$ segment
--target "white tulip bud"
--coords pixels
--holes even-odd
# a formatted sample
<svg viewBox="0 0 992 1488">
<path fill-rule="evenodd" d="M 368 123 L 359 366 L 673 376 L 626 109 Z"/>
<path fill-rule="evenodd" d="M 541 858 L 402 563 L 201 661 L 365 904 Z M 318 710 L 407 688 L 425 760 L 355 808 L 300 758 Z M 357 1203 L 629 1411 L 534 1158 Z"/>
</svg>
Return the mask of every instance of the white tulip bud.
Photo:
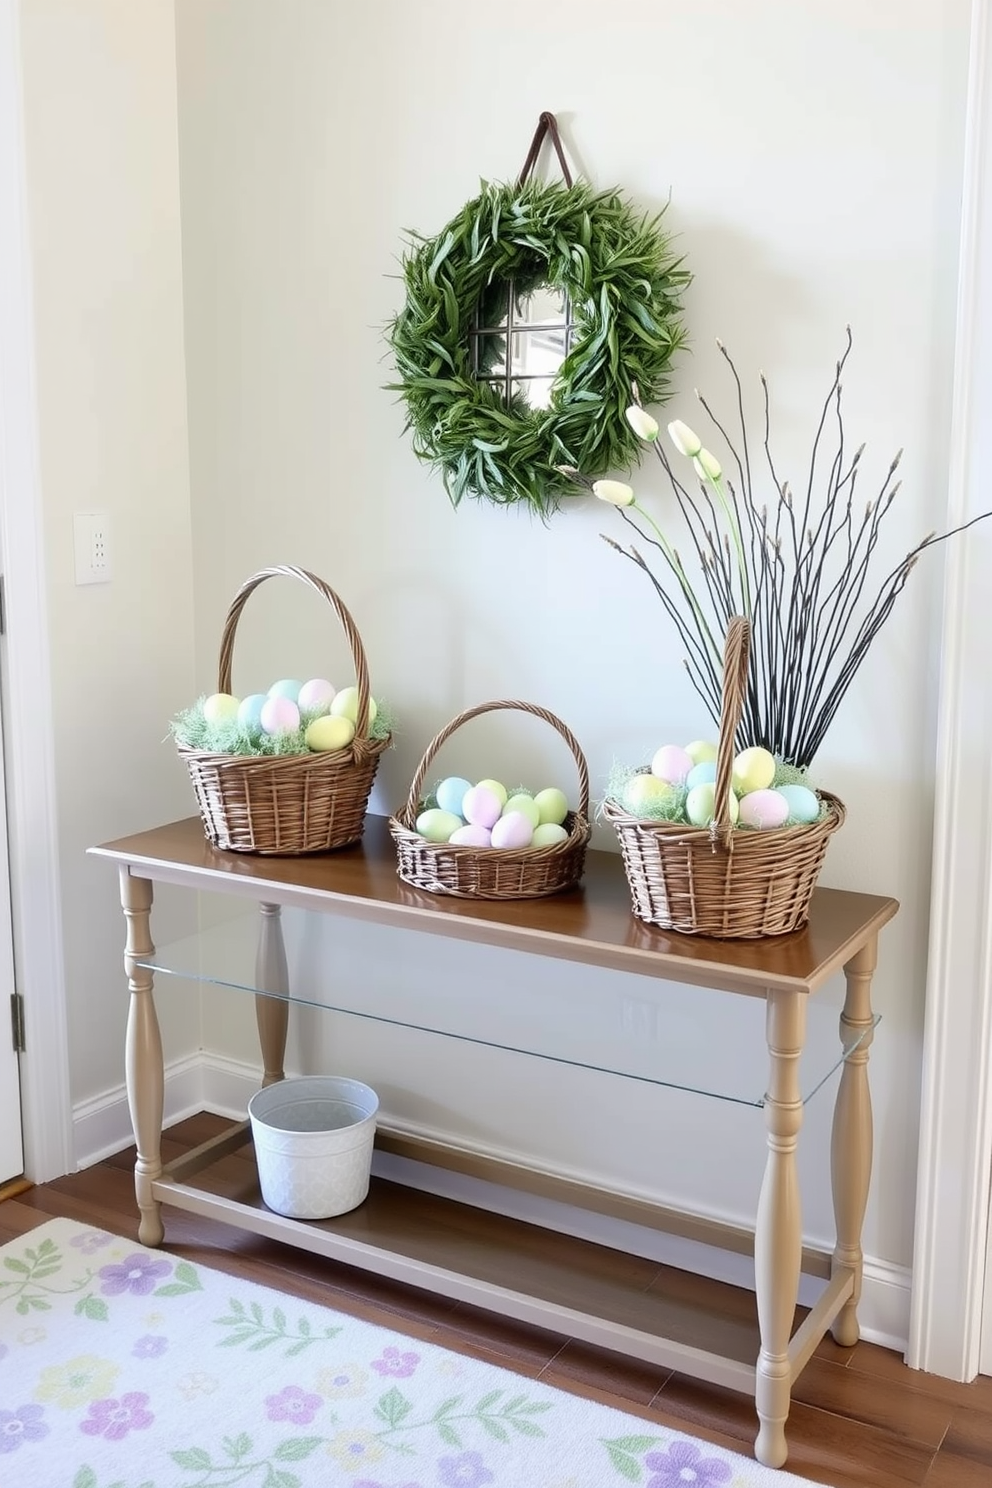
<svg viewBox="0 0 992 1488">
<path fill-rule="evenodd" d="M 626 409 L 626 418 L 630 426 L 638 437 L 648 442 L 652 442 L 657 438 L 659 431 L 659 426 L 656 420 L 639 405 L 632 405 Z"/>
<path fill-rule="evenodd" d="M 593 494 L 599 499 L 617 507 L 626 507 L 632 505 L 635 499 L 635 493 L 629 485 L 619 481 L 602 479 L 593 482 L 592 487 Z"/>
<path fill-rule="evenodd" d="M 684 422 L 676 420 L 668 425 L 668 433 L 677 450 L 683 455 L 692 458 L 698 454 L 702 447 L 700 439 Z"/>
<path fill-rule="evenodd" d="M 701 479 L 718 480 L 722 473 L 721 464 L 706 448 L 700 448 L 698 452 L 693 458 L 693 464 L 697 474 Z"/>
</svg>

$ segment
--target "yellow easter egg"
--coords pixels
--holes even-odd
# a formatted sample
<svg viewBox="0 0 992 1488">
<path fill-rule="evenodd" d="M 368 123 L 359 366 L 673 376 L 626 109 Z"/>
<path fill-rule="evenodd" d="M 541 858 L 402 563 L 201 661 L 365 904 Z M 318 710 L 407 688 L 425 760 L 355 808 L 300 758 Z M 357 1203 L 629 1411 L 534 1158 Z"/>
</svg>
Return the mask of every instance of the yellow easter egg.
<svg viewBox="0 0 992 1488">
<path fill-rule="evenodd" d="M 501 808 L 505 805 L 508 798 L 508 793 L 506 787 L 500 782 L 494 779 L 487 778 L 476 782 L 476 786 L 489 790 L 497 799 Z"/>
<path fill-rule="evenodd" d="M 344 748 L 351 743 L 355 735 L 355 725 L 349 718 L 337 716 L 323 715 L 310 722 L 305 733 L 305 739 L 308 749 L 315 752 L 330 752 Z"/>
<path fill-rule="evenodd" d="M 694 787 L 688 792 L 685 803 L 686 818 L 693 826 L 708 827 L 715 817 L 715 784 L 706 781 Z M 736 824 L 739 818 L 739 805 L 736 795 L 731 791 L 729 795 L 729 814 L 731 823 Z"/>
<path fill-rule="evenodd" d="M 677 793 L 669 783 L 650 773 L 638 773 L 628 780 L 622 790 L 621 804 L 631 815 L 656 815 L 659 807 L 667 805 L 674 800 Z"/>
<path fill-rule="evenodd" d="M 236 718 L 240 704 L 240 700 L 232 695 L 223 693 L 218 693 L 205 698 L 203 705 L 203 717 L 209 724 L 217 724 Z"/>
<path fill-rule="evenodd" d="M 695 765 L 708 762 L 715 762 L 718 754 L 718 749 L 716 744 L 709 741 L 697 740 L 691 742 L 685 746 L 685 751 L 690 757 Z"/>
<path fill-rule="evenodd" d="M 739 796 L 770 787 L 774 779 L 776 767 L 774 756 L 760 745 L 742 750 L 735 758 L 732 771 L 732 786 Z"/>
<path fill-rule="evenodd" d="M 357 726 L 358 720 L 358 687 L 347 687 L 336 693 L 330 703 L 330 716 L 347 718 Z M 377 706 L 374 699 L 370 695 L 369 702 L 369 725 L 370 729 L 377 715 Z"/>
</svg>

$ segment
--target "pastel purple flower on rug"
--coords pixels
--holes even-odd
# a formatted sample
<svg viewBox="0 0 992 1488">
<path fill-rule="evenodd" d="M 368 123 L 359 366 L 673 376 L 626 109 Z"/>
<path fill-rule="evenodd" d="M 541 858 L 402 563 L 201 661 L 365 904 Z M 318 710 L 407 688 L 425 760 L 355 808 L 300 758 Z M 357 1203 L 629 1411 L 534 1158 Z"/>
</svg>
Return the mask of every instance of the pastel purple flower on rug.
<svg viewBox="0 0 992 1488">
<path fill-rule="evenodd" d="M 12 1453 L 24 1442 L 39 1441 L 49 1434 L 50 1428 L 42 1419 L 43 1407 L 35 1404 L 27 1404 L 14 1411 L 0 1409 L 0 1454 Z"/>
<path fill-rule="evenodd" d="M 322 1404 L 322 1400 L 318 1395 L 307 1392 L 295 1385 L 285 1386 L 278 1394 L 268 1396 L 265 1401 L 268 1418 L 272 1421 L 287 1421 L 301 1425 L 309 1424 Z"/>
<path fill-rule="evenodd" d="M 652 1474 L 644 1488 L 715 1488 L 730 1481 L 732 1468 L 725 1460 L 712 1457 L 703 1457 L 699 1447 L 693 1442 L 683 1439 L 677 1439 L 671 1443 L 666 1453 L 655 1451 L 648 1453 L 644 1460 L 646 1467 Z"/>
<path fill-rule="evenodd" d="M 372 1362 L 371 1368 L 384 1377 L 405 1378 L 413 1374 L 419 1361 L 419 1355 L 413 1352 L 402 1352 L 394 1346 L 388 1346 L 384 1350 L 381 1358 Z"/>
<path fill-rule="evenodd" d="M 115 1237 L 105 1231 L 89 1231 L 85 1233 L 73 1236 L 70 1241 L 71 1245 L 86 1254 L 91 1254 L 100 1249 L 104 1248 L 113 1241 Z"/>
<path fill-rule="evenodd" d="M 494 1475 L 485 1467 L 480 1452 L 469 1451 L 462 1453 L 457 1457 L 447 1457 L 438 1460 L 438 1478 L 445 1488 L 479 1488 L 494 1481 Z"/>
<path fill-rule="evenodd" d="M 88 1418 L 80 1423 L 80 1429 L 89 1436 L 100 1436 L 112 1441 L 122 1440 L 131 1430 L 145 1429 L 153 1423 L 155 1415 L 147 1409 L 149 1396 L 143 1392 L 126 1392 L 119 1399 L 111 1398 L 100 1399 L 90 1404 Z"/>
<path fill-rule="evenodd" d="M 127 1291 L 135 1295 L 147 1295 L 153 1290 L 158 1279 L 171 1273 L 172 1265 L 170 1261 L 139 1253 L 134 1253 L 119 1263 L 106 1265 L 99 1270 L 98 1275 L 102 1283 L 101 1290 L 105 1296 L 117 1296 Z"/>
<path fill-rule="evenodd" d="M 132 1349 L 132 1355 L 137 1358 L 146 1359 L 155 1358 L 164 1353 L 168 1345 L 168 1341 L 166 1337 L 159 1335 L 144 1335 L 136 1341 Z"/>
</svg>

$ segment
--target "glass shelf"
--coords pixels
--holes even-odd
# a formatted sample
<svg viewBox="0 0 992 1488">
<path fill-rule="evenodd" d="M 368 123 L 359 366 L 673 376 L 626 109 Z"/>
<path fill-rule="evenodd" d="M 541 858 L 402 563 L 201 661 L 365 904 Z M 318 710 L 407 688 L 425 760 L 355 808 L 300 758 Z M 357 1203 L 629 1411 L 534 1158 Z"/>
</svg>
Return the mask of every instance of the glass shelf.
<svg viewBox="0 0 992 1488">
<path fill-rule="evenodd" d="M 447 940 L 435 941 L 430 955 L 411 954 L 409 932 L 376 926 L 377 945 L 394 936 L 396 955 L 385 960 L 403 970 L 393 986 L 370 985 L 335 948 L 354 930 L 319 913 L 289 908 L 281 912 L 292 1002 L 353 1018 L 759 1108 L 763 1107 L 768 1064 L 764 1000 L 571 963 L 565 967 L 503 948 L 490 948 L 486 955 L 505 964 L 504 996 L 499 1005 L 466 974 L 464 949 Z M 157 949 L 136 963 L 157 973 L 263 995 L 278 995 L 257 986 L 256 961 L 260 917 L 257 913 L 238 917 Z M 804 1104 L 820 1090 L 865 1037 L 841 1047 L 837 1006 L 820 995 L 808 999 L 806 1044 L 800 1070 Z"/>
</svg>

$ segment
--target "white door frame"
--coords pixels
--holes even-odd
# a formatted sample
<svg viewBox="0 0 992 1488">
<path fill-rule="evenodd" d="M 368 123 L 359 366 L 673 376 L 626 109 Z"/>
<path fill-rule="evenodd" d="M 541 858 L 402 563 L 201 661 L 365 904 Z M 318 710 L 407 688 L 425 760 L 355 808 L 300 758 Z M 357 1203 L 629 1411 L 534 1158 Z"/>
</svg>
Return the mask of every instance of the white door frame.
<svg viewBox="0 0 992 1488">
<path fill-rule="evenodd" d="M 972 1379 L 979 1370 L 988 1245 L 992 1172 L 992 739 L 992 685 L 987 660 L 992 615 L 992 523 L 983 523 L 947 551 L 930 939 L 910 1336 L 907 1361 L 914 1367 L 959 1380 Z M 949 524 L 955 526 L 992 507 L 992 27 L 987 0 L 973 0 L 953 408 L 949 465 Z"/>
<path fill-rule="evenodd" d="M 4 734 L 7 771 L 10 877 L 17 986 L 25 996 L 26 1051 L 19 1060 L 26 1175 L 40 1183 L 74 1169 L 70 1097 L 65 982 L 59 886 L 54 773 L 52 714 L 34 368 L 33 307 L 26 202 L 18 0 L 0 0 L 0 277 L 0 557 L 3 565 L 6 606 Z"/>
</svg>

